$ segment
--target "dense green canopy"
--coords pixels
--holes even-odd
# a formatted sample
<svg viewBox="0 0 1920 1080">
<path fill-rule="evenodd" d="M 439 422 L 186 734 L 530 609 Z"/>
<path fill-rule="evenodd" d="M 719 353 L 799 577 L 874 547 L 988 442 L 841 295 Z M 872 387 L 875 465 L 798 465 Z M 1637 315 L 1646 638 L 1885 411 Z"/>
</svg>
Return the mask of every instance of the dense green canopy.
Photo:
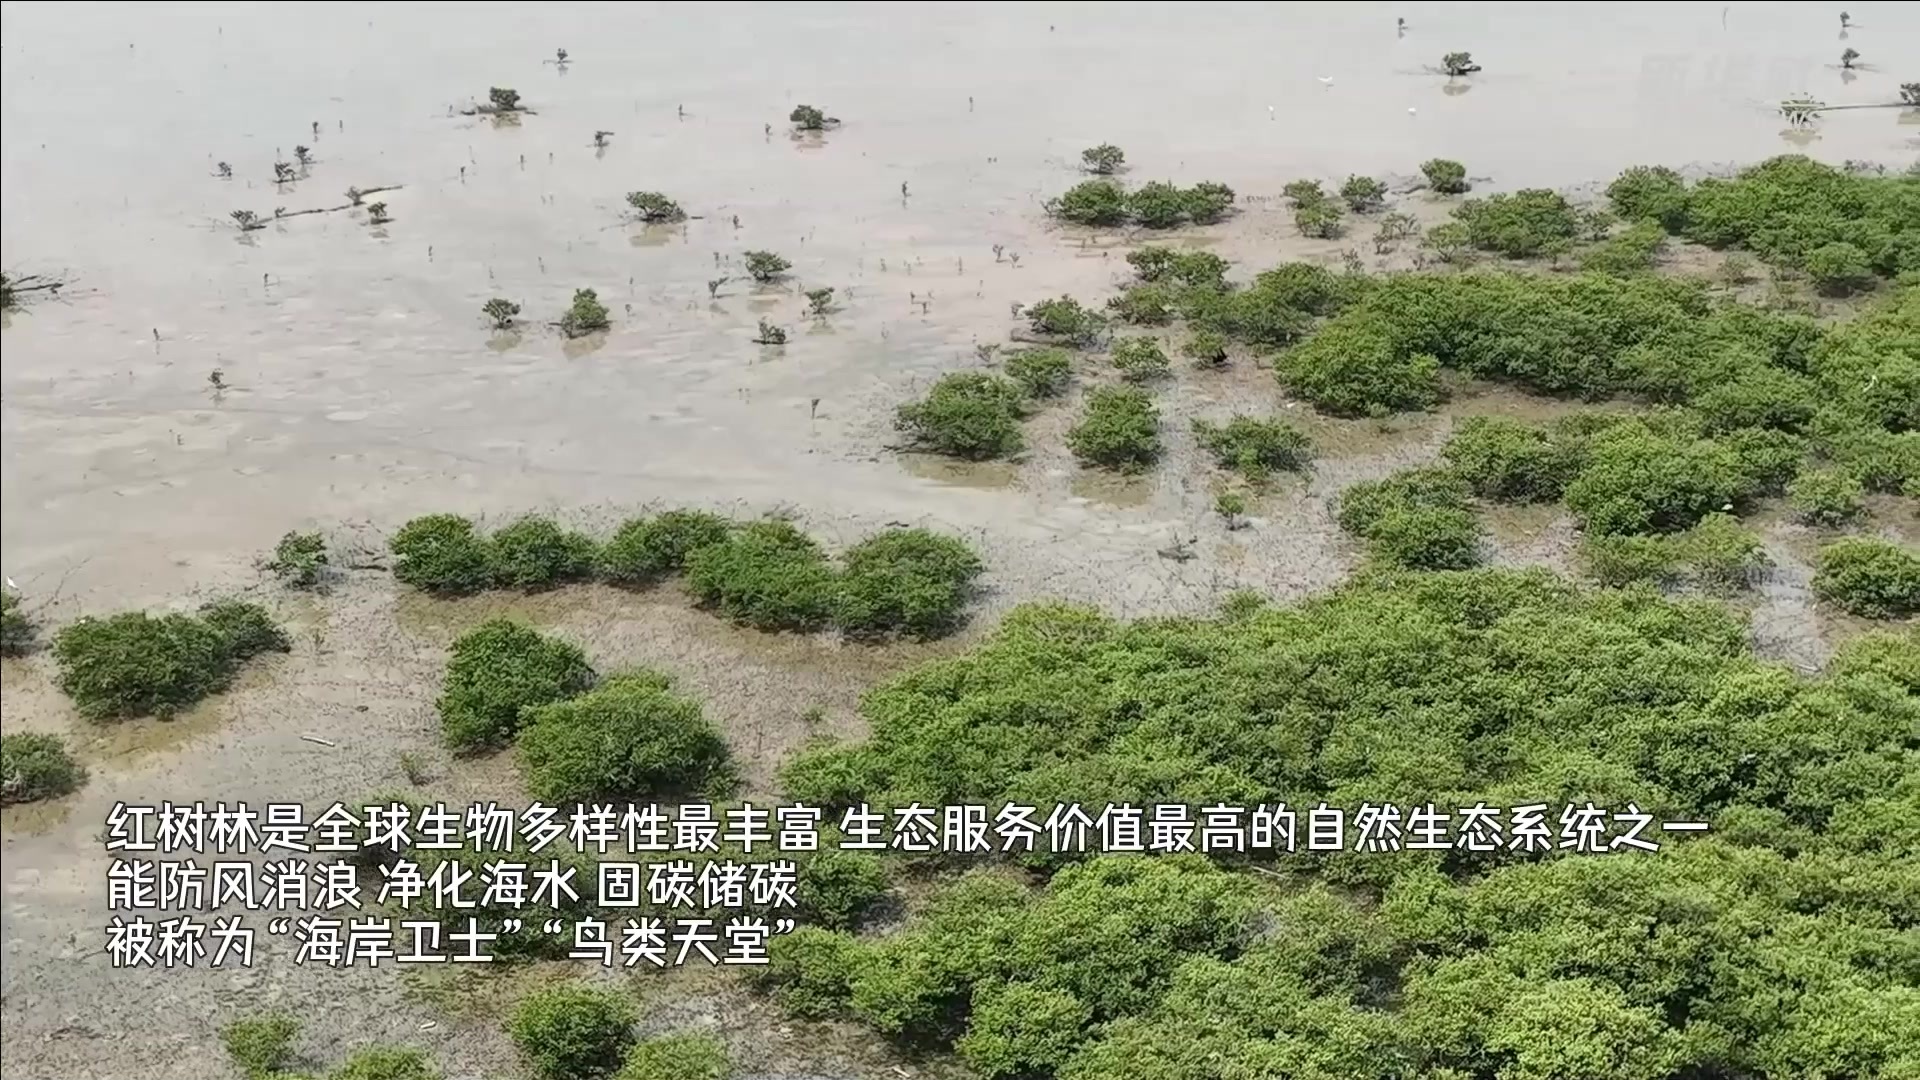
<svg viewBox="0 0 1920 1080">
<path fill-rule="evenodd" d="M 1816 679 L 1752 657 L 1742 624 L 1721 608 L 1639 592 L 1582 591 L 1542 572 L 1375 574 L 1293 609 L 1237 607 L 1227 619 L 1121 622 L 1065 605 L 1021 608 L 976 652 L 917 670 L 869 695 L 870 740 L 811 752 L 788 769 L 791 793 L 832 804 L 1255 802 L 1597 803 L 1712 824 L 1704 839 L 1663 834 L 1659 853 L 1415 852 L 1288 857 L 1261 867 L 1189 857 L 1032 858 L 1030 872 L 978 868 L 945 888 L 899 932 L 828 947 L 818 931 L 796 939 L 769 977 L 814 1012 L 840 1010 L 905 1043 L 954 1047 L 984 1074 L 1099 1080 L 1222 1080 L 1243 1077 L 1627 1080 L 1691 1077 L 1914 1077 L 1920 1057 L 1920 634 L 1856 640 Z"/>
<path fill-rule="evenodd" d="M 1715 247 L 1741 246 L 1755 251 L 1771 262 L 1821 275 L 1822 251 L 1839 246 L 1868 273 L 1889 276 L 1920 269 L 1920 173 L 1882 175 L 1841 170 L 1800 155 L 1781 155 L 1751 167 L 1730 178 L 1710 178 L 1690 186 L 1669 168 L 1638 167 L 1627 170 L 1607 190 L 1617 209 L 1630 218 L 1655 220 L 1671 231 Z"/>
</svg>

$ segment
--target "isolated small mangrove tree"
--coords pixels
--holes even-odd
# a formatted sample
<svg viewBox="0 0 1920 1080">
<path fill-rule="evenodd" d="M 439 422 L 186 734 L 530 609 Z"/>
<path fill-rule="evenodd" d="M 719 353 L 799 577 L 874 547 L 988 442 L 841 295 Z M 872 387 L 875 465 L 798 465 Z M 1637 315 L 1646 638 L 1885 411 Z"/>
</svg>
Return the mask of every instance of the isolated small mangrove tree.
<svg viewBox="0 0 1920 1080">
<path fill-rule="evenodd" d="M 680 221 L 687 216 L 677 203 L 660 192 L 645 191 L 627 193 L 626 200 L 640 220 L 649 224 Z"/>
<path fill-rule="evenodd" d="M 576 338 L 611 327 L 608 309 L 598 300 L 595 289 L 576 289 L 571 305 L 556 324 L 566 337 Z"/>
<path fill-rule="evenodd" d="M 789 260 L 773 252 L 756 250 L 744 253 L 746 268 L 750 276 L 757 282 L 764 284 L 775 280 L 785 275 L 792 265 Z"/>
<path fill-rule="evenodd" d="M 521 306 L 517 303 L 497 297 L 486 302 L 483 306 L 483 313 L 495 329 L 503 330 L 510 329 L 521 311 Z"/>
<path fill-rule="evenodd" d="M 1458 161 L 1435 158 L 1424 162 L 1420 168 L 1431 190 L 1443 194 L 1459 194 L 1471 189 L 1465 166 Z"/>
<path fill-rule="evenodd" d="M 839 124 L 840 120 L 825 114 L 823 110 L 808 104 L 796 105 L 790 114 L 789 119 L 799 131 L 821 131 Z"/>
<path fill-rule="evenodd" d="M 1112 175 L 1124 164 L 1125 154 L 1121 148 L 1112 144 L 1105 143 L 1083 150 L 1081 157 L 1086 170 L 1098 175 Z"/>
</svg>

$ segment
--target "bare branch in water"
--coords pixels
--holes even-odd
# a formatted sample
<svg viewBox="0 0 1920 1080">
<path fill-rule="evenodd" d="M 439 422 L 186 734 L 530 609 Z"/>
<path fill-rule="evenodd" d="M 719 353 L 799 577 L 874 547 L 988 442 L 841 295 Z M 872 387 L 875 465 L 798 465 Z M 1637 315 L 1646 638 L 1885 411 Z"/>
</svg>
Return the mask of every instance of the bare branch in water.
<svg viewBox="0 0 1920 1080">
<path fill-rule="evenodd" d="M 11 311 L 20 307 L 24 301 L 23 294 L 44 292 L 56 296 L 69 284 L 69 279 L 39 274 L 13 275 L 0 273 L 0 309 Z"/>
</svg>

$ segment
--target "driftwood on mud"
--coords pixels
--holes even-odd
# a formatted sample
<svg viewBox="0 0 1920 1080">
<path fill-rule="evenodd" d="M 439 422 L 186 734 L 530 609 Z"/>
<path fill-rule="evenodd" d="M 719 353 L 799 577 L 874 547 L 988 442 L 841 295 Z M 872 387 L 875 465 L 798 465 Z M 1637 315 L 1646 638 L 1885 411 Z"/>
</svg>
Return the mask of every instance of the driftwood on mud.
<svg viewBox="0 0 1920 1080">
<path fill-rule="evenodd" d="M 0 308 L 10 310 L 20 305 L 23 294 L 45 292 L 57 296 L 68 284 L 68 280 L 37 274 L 31 274 L 19 276 L 0 274 Z"/>
<path fill-rule="evenodd" d="M 1912 104 L 1904 101 L 1861 103 L 1830 105 L 1811 98 L 1790 98 L 1779 102 L 1778 111 L 1795 127 L 1804 126 L 1816 115 L 1824 112 L 1866 109 L 1902 109 L 1913 108 Z"/>
<path fill-rule="evenodd" d="M 313 208 L 289 212 L 277 209 L 270 219 L 255 219 L 255 224 L 241 224 L 242 231 L 254 231 L 265 227 L 269 220 L 276 221 L 302 216 L 329 213 L 352 209 L 362 205 L 358 200 L 337 206 Z M 361 197 L 382 192 L 402 189 L 405 185 L 386 185 L 362 189 L 354 189 Z"/>
</svg>

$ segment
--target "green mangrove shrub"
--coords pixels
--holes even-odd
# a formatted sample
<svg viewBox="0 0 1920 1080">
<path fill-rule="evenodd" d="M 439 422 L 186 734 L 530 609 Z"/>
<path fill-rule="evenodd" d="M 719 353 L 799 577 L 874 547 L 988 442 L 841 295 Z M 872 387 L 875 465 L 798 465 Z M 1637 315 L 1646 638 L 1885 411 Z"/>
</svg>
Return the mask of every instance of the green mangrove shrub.
<svg viewBox="0 0 1920 1080">
<path fill-rule="evenodd" d="M 790 113 L 789 120 L 799 131 L 820 131 L 840 123 L 837 118 L 830 117 L 822 110 L 809 104 L 799 104 Z"/>
<path fill-rule="evenodd" d="M 0 655 L 21 657 L 33 649 L 37 633 L 37 626 L 31 615 L 25 610 L 19 597 L 11 592 L 0 591 Z"/>
<path fill-rule="evenodd" d="M 527 514 L 495 532 L 489 540 L 493 582 L 496 586 L 532 590 L 543 589 L 587 578 L 592 574 L 599 553 L 597 544 L 584 534 L 563 528 L 551 518 Z"/>
<path fill-rule="evenodd" d="M 362 1048 L 353 1052 L 328 1076 L 328 1080 L 442 1080 L 442 1074 L 433 1067 L 426 1052 L 416 1047 L 376 1045 Z M 273 1080 L 299 1080 L 295 1078 L 277 1077 Z"/>
<path fill-rule="evenodd" d="M 650 191 L 635 191 L 627 194 L 626 201 L 641 221 L 648 223 L 661 223 L 679 221 L 686 217 L 685 213 L 677 203 L 660 192 Z"/>
<path fill-rule="evenodd" d="M 1339 194 L 1350 210 L 1356 213 L 1368 213 L 1381 209 L 1385 204 L 1388 191 L 1385 183 L 1373 177 L 1350 175 L 1342 184 Z"/>
<path fill-rule="evenodd" d="M 1141 336 L 1115 339 L 1111 347 L 1112 363 L 1123 379 L 1130 382 L 1141 383 L 1165 377 L 1171 373 L 1170 364 L 1158 342 L 1151 338 Z"/>
<path fill-rule="evenodd" d="M 1664 587 L 1688 585 L 1714 592 L 1731 592 L 1750 588 L 1770 563 L 1759 535 L 1739 525 L 1738 520 L 1727 513 L 1708 514 L 1687 531 L 1652 535 L 1595 533 L 1583 536 L 1579 555 L 1588 573 L 1602 585 L 1617 586 L 1645 582 Z"/>
<path fill-rule="evenodd" d="M 1513 193 L 1468 200 L 1454 210 L 1454 217 L 1467 228 L 1470 243 L 1476 248 L 1495 252 L 1513 258 L 1528 258 L 1567 249 L 1580 231 L 1579 215 L 1567 200 L 1556 192 L 1544 189 L 1524 189 Z"/>
<path fill-rule="evenodd" d="M 958 625 L 975 581 L 985 568 L 980 558 L 964 541 L 921 528 L 886 530 L 853 546 L 844 554 L 844 567 L 834 599 L 833 617 L 836 626 L 849 637 L 872 638 L 901 635 L 925 639 L 943 635 Z"/>
<path fill-rule="evenodd" d="M 1363 540 L 1373 558 L 1388 564 L 1423 570 L 1465 569 L 1478 562 L 1479 527 L 1468 507 L 1470 488 L 1460 477 L 1445 469 L 1419 468 L 1399 472 L 1379 481 L 1365 481 L 1349 487 L 1339 499 L 1337 517 L 1342 528 Z"/>
<path fill-rule="evenodd" d="M 577 696 L 592 687 L 597 676 L 579 647 L 509 619 L 495 618 L 481 624 L 454 641 L 437 706 L 444 739 L 450 748 L 462 752 L 486 751 L 507 745 L 526 722 L 530 710 Z"/>
<path fill-rule="evenodd" d="M 1162 283 L 1197 288 L 1219 289 L 1224 286 L 1228 263 L 1218 255 L 1207 251 L 1181 251 L 1161 246 L 1149 245 L 1128 253 L 1127 260 L 1142 281 L 1148 283 Z"/>
<path fill-rule="evenodd" d="M 324 540 L 318 532 L 303 533 L 295 531 L 285 534 L 276 546 L 273 556 L 267 564 L 267 569 L 288 586 L 297 589 L 312 589 L 318 586 L 328 564 L 328 557 Z"/>
<path fill-rule="evenodd" d="M 1115 226 L 1125 222 L 1129 211 L 1129 200 L 1124 190 L 1115 182 L 1105 179 L 1094 179 L 1077 184 L 1045 205 L 1049 214 L 1070 223 L 1088 226 Z"/>
<path fill-rule="evenodd" d="M 596 332 L 606 330 L 610 327 L 610 315 L 607 308 L 598 299 L 594 289 L 577 289 L 568 310 L 563 313 L 557 324 L 563 335 L 569 338 L 577 338 Z"/>
<path fill-rule="evenodd" d="M 1092 346 L 1106 330 L 1106 321 L 1097 313 L 1086 308 L 1070 296 L 1040 301 L 1026 307 L 1026 313 L 1031 329 L 1036 333 L 1059 338 L 1068 344 L 1084 347 Z"/>
<path fill-rule="evenodd" d="M 1920 555 L 1895 543 L 1877 538 L 1846 537 L 1829 544 L 1820 551 L 1812 584 L 1815 594 L 1853 614 L 1874 619 L 1904 618 L 1920 610 Z"/>
<path fill-rule="evenodd" d="M 649 584 L 681 571 L 688 557 L 696 550 L 726 540 L 732 524 L 720 515 L 702 511 L 677 509 L 624 521 L 599 554 L 599 573 L 605 580 L 628 586 Z"/>
<path fill-rule="evenodd" d="M 1081 155 L 1083 166 L 1086 170 L 1097 175 L 1110 175 L 1118 171 L 1124 163 L 1125 155 L 1121 147 L 1105 143 L 1083 150 Z"/>
<path fill-rule="evenodd" d="M 493 556 L 491 547 L 470 519 L 452 514 L 433 514 L 411 519 L 390 540 L 389 547 L 394 556 L 393 573 L 397 581 L 429 592 L 453 594 L 474 592 L 486 587 L 493 582 Z"/>
<path fill-rule="evenodd" d="M 1430 189 L 1440 194 L 1459 194 L 1471 189 L 1464 165 L 1455 160 L 1434 158 L 1423 163 L 1420 167 Z"/>
<path fill-rule="evenodd" d="M 1630 221 L 1653 220 L 1667 232 L 1678 232 L 1685 228 L 1688 198 L 1685 181 L 1675 170 L 1662 166 L 1636 166 L 1626 170 L 1607 187 L 1606 195 L 1614 209 L 1624 218 Z"/>
<path fill-rule="evenodd" d="M 538 1080 L 601 1080 L 620 1068 L 634 1041 L 633 1026 L 638 1018 L 637 1010 L 623 994 L 581 983 L 562 983 L 533 992 L 517 1007 L 506 1025 L 509 1034 Z"/>
<path fill-rule="evenodd" d="M 1011 454 L 1023 445 L 1019 425 L 1026 407 L 1022 385 L 1000 376 L 983 372 L 961 372 L 943 376 L 920 401 L 899 406 L 894 424 L 915 447 L 936 453 L 972 460 L 982 460 Z"/>
<path fill-rule="evenodd" d="M 703 716 L 699 702 L 672 693 L 670 679 L 653 671 L 613 675 L 580 696 L 530 708 L 514 744 L 530 794 L 558 806 L 579 802 L 646 801 L 667 796 L 722 795 L 733 783 L 727 743 L 717 728 Z"/>
<path fill-rule="evenodd" d="M 199 618 L 219 637 L 226 660 L 235 667 L 262 653 L 291 651 L 291 640 L 263 608 L 256 604 L 230 599 L 209 602 L 199 609 Z"/>
<path fill-rule="evenodd" d="M 498 331 L 511 329 L 522 309 L 520 304 L 500 297 L 496 297 L 488 300 L 482 307 L 482 312 L 487 318 L 491 326 Z"/>
<path fill-rule="evenodd" d="M 764 630 L 816 630 L 830 618 L 836 591 L 836 575 L 816 542 L 786 521 L 768 520 L 740 526 L 721 542 L 694 550 L 687 558 L 685 571 L 688 588 L 699 602 L 739 623 Z"/>
<path fill-rule="evenodd" d="M 1750 485 L 1737 456 L 1724 445 L 1705 440 L 1687 440 L 1625 425 L 1596 439 L 1586 448 L 1584 468 L 1566 487 L 1565 502 L 1586 530 L 1599 533 L 1647 533 L 1688 529 L 1706 515 L 1724 509 L 1744 497 Z"/>
<path fill-rule="evenodd" d="M 767 251 L 756 250 L 746 252 L 744 257 L 747 271 L 755 282 L 763 284 L 776 280 L 785 275 L 792 266 L 791 262 L 778 254 Z"/>
<path fill-rule="evenodd" d="M 1857 477 L 1837 469 L 1803 471 L 1786 488 L 1791 506 L 1802 521 L 1819 526 L 1838 526 L 1857 518 L 1863 510 L 1864 486 Z"/>
<path fill-rule="evenodd" d="M 804 922 L 790 933 L 775 936 L 769 944 L 767 965 L 755 968 L 750 974 L 755 987 L 774 1001 L 786 1014 L 805 1019 L 824 1019 L 844 1013 L 855 965 L 864 956 L 856 940 L 847 933 Z"/>
<path fill-rule="evenodd" d="M 1326 412 L 1337 415 L 1377 415 L 1393 411 L 1424 409 L 1437 403 L 1442 397 L 1437 358 L 1427 353 L 1402 353 L 1380 328 L 1367 322 L 1331 322 L 1305 342 L 1286 351 L 1275 362 L 1275 372 L 1287 389 Z"/>
<path fill-rule="evenodd" d="M 286 638 L 258 606 L 228 600 L 207 607 L 199 616 L 180 614 L 153 616 L 133 611 L 104 618 L 85 617 L 59 631 L 53 646 L 60 688 L 72 699 L 81 715 L 92 720 L 110 720 L 152 715 L 166 718 L 227 687 L 241 664 L 259 652 L 286 649 Z"/>
<path fill-rule="evenodd" d="M 653 1036 L 634 1045 L 613 1080 L 727 1080 L 732 1073 L 732 1065 L 724 1043 L 717 1036 L 699 1032 L 680 1032 Z"/>
<path fill-rule="evenodd" d="M 79 789 L 87 775 L 85 768 L 75 761 L 60 738 L 51 734 L 36 732 L 0 733 L 0 803 L 28 802 L 58 797 Z"/>
<path fill-rule="evenodd" d="M 890 880 L 882 859 L 872 854 L 833 847 L 824 847 L 805 859 L 796 891 L 799 918 L 809 927 L 835 931 L 856 929 L 865 916 L 877 908 L 890 892 Z"/>
<path fill-rule="evenodd" d="M 1262 420 L 1246 415 L 1234 415 L 1224 425 L 1196 419 L 1191 427 L 1201 448 L 1211 455 L 1219 467 L 1237 472 L 1251 482 L 1262 483 L 1275 471 L 1301 471 L 1308 467 L 1312 458 L 1311 439 L 1295 427 L 1279 419 Z"/>
<path fill-rule="evenodd" d="M 1085 464 L 1109 468 L 1124 472 L 1138 472 L 1148 468 L 1158 459 L 1161 449 L 1158 410 L 1145 392 L 1135 388 L 1098 387 L 1088 394 L 1081 420 L 1068 432 L 1067 441 L 1072 453 Z"/>
<path fill-rule="evenodd" d="M 1129 288 L 1120 295 L 1109 300 L 1107 307 L 1117 319 L 1130 324 L 1144 326 L 1159 326 L 1168 324 L 1175 315 L 1176 293 L 1167 287 L 1150 283 L 1142 283 Z"/>
<path fill-rule="evenodd" d="M 1196 331 L 1182 344 L 1181 351 L 1199 367 L 1220 367 L 1225 365 L 1229 358 L 1227 342 L 1225 336 L 1213 330 L 1202 329 Z"/>
<path fill-rule="evenodd" d="M 1580 269 L 1588 271 L 1620 275 L 1645 273 L 1655 269 L 1665 245 L 1665 234 L 1656 222 L 1640 221 L 1582 253 L 1579 258 Z"/>
<path fill-rule="evenodd" d="M 1066 350 L 1050 347 L 1037 347 L 1018 351 L 1008 356 L 1004 365 L 1005 374 L 1031 399 L 1056 398 L 1064 393 L 1072 379 L 1072 358 Z"/>
<path fill-rule="evenodd" d="M 1567 449 L 1554 443 L 1546 431 L 1504 418 L 1492 417 L 1471 417 L 1462 421 L 1441 452 L 1456 474 L 1481 498 L 1506 502 L 1557 502 L 1579 463 Z"/>
<path fill-rule="evenodd" d="M 289 1014 L 269 1013 L 235 1020 L 221 1030 L 221 1039 L 230 1059 L 249 1080 L 267 1080 L 279 1076 L 292 1059 L 292 1044 L 300 1032 L 301 1023 Z"/>
</svg>

